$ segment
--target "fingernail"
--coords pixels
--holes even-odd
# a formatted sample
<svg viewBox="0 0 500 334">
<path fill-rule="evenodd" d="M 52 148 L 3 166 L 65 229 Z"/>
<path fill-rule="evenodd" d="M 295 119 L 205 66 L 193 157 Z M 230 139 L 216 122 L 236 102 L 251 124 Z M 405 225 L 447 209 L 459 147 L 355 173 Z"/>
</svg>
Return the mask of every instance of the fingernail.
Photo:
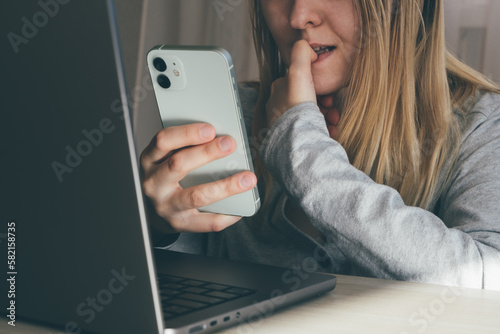
<svg viewBox="0 0 500 334">
<path fill-rule="evenodd" d="M 246 175 L 240 178 L 240 186 L 245 189 L 250 188 L 254 186 L 254 179 L 250 176 Z"/>
<path fill-rule="evenodd" d="M 213 137 L 213 128 L 207 125 L 203 125 L 199 130 L 200 136 L 205 139 L 209 139 Z"/>
<path fill-rule="evenodd" d="M 233 144 L 231 139 L 227 137 L 223 137 L 220 141 L 219 143 L 220 147 L 223 151 L 228 151 L 232 149 L 233 145 Z"/>
</svg>

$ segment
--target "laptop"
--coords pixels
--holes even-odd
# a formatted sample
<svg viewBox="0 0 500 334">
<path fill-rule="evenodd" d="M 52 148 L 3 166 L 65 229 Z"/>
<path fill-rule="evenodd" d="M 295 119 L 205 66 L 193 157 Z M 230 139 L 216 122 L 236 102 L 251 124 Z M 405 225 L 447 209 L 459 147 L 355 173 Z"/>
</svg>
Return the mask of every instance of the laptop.
<svg viewBox="0 0 500 334">
<path fill-rule="evenodd" d="M 65 333 L 205 333 L 229 326 L 252 326 L 252 321 L 271 315 L 281 308 L 334 289 L 336 280 L 333 275 L 310 273 L 296 277 L 292 286 L 284 277 L 296 274 L 286 269 L 155 249 L 149 239 L 127 98 L 112 0 L 32 0 L 2 2 L 0 10 L 1 44 L 1 89 L 0 108 L 3 119 L 1 126 L 0 244 L 3 266 L 1 283 L 3 319 L 16 333 L 15 321 L 25 321 L 49 325 Z"/>
</svg>

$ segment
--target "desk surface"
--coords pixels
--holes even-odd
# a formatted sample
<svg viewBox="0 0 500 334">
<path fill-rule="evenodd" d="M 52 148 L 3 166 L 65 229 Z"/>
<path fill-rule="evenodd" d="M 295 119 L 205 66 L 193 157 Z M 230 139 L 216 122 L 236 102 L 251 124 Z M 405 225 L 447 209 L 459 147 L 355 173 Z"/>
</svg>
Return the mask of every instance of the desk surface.
<svg viewBox="0 0 500 334">
<path fill-rule="evenodd" d="M 338 281 L 336 289 L 329 294 L 278 313 L 268 318 L 224 331 L 223 333 L 337 333 L 385 333 L 405 334 L 422 333 L 475 333 L 500 333 L 500 291 L 492 291 L 393 281 L 337 275 Z"/>
<path fill-rule="evenodd" d="M 469 333 L 500 333 L 500 291 L 492 291 L 383 280 L 339 275 L 336 290 L 326 295 L 278 312 L 264 319 L 253 319 L 256 320 L 221 332 L 226 334 L 281 333 L 389 333 L 402 334 L 425 333 Z M 0 322 L 0 333 L 39 333 L 49 334 L 61 333 L 56 330 L 18 322 L 15 327 L 9 326 L 3 318 Z"/>
</svg>

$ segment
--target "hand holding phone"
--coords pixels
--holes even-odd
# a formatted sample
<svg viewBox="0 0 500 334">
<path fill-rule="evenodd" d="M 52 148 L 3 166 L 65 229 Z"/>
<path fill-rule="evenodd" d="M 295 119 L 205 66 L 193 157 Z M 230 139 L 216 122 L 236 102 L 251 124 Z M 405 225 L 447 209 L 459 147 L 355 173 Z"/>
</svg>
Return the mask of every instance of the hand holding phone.
<svg viewBox="0 0 500 334">
<path fill-rule="evenodd" d="M 196 123 L 187 125 L 169 127 L 160 131 L 142 153 L 141 158 L 141 163 L 143 174 L 143 187 L 146 195 L 150 198 L 156 212 L 162 219 L 156 219 L 155 215 L 149 216 L 149 221 L 152 228 L 153 236 L 157 241 L 164 239 L 166 234 L 180 232 L 213 232 L 222 230 L 237 222 L 242 217 L 205 212 L 201 212 L 196 208 L 205 206 L 230 196 L 250 190 L 256 185 L 255 175 L 248 171 L 241 172 L 222 180 L 183 189 L 178 183 L 190 170 L 221 157 L 231 154 L 236 148 L 234 140 L 226 136 L 215 138 L 215 129 L 210 125 L 203 123 Z M 228 140 L 230 145 L 222 142 Z"/>
<path fill-rule="evenodd" d="M 214 47 L 177 47 L 157 46 L 148 53 L 147 59 L 160 114 L 165 132 L 170 132 L 170 141 L 176 142 L 172 134 L 175 129 L 186 129 L 186 126 L 203 126 L 199 123 L 209 123 L 215 130 L 217 138 L 210 142 L 197 144 L 201 147 L 189 147 L 196 144 L 183 142 L 188 146 L 178 153 L 175 149 L 162 159 L 171 158 L 173 154 L 181 153 L 185 162 L 183 166 L 178 166 L 179 170 L 188 170 L 179 182 L 182 189 L 191 191 L 204 188 L 205 193 L 198 192 L 199 198 L 216 198 L 217 194 L 210 194 L 205 191 L 217 192 L 217 187 L 232 185 L 232 193 L 242 190 L 235 187 L 236 178 L 241 178 L 245 171 L 253 173 L 253 167 L 231 59 L 228 53 L 222 49 Z M 260 205 L 260 201 L 256 187 L 252 189 L 236 194 L 197 208 L 200 212 L 207 212 L 238 216 L 250 216 L 256 213 Z M 221 156 L 215 160 L 195 157 L 210 149 L 221 150 Z M 225 155 L 223 148 L 229 139 L 234 145 L 230 154 Z M 154 149 L 150 148 L 146 156 L 151 157 L 151 153 Z M 177 156 L 176 161 L 184 161 Z M 218 154 L 207 154 L 212 157 Z"/>
</svg>

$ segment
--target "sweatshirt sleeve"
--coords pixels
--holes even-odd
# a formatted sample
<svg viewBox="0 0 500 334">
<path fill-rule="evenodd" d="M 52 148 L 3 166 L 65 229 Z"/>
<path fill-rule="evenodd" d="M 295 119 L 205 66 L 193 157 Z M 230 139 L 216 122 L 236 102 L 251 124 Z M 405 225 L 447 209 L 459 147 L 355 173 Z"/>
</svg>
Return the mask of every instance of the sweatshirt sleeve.
<svg viewBox="0 0 500 334">
<path fill-rule="evenodd" d="M 314 103 L 304 103 L 290 109 L 277 121 L 269 132 L 261 148 L 261 157 L 273 176 L 286 190 L 290 198 L 304 210 L 313 225 L 322 232 L 327 241 L 334 244 L 359 271 L 373 277 L 500 290 L 500 117 L 485 121 L 470 133 L 462 144 L 467 149 L 461 149 L 459 158 L 453 172 L 452 184 L 442 196 L 440 217 L 421 208 L 406 206 L 398 192 L 390 187 L 376 183 L 365 174 L 351 165 L 343 147 L 329 136 L 323 116 Z"/>
</svg>

